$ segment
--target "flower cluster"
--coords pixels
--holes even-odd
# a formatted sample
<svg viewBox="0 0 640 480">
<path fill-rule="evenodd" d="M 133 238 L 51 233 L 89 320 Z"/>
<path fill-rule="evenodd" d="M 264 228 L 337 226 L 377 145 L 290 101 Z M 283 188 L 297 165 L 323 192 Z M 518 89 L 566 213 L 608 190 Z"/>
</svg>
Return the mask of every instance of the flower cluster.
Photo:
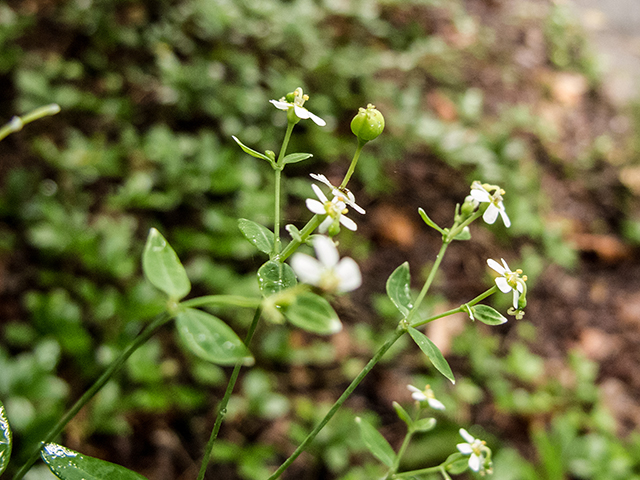
<svg viewBox="0 0 640 480">
<path fill-rule="evenodd" d="M 486 446 L 486 442 L 475 438 L 464 429 L 462 427 L 459 431 L 460 434 L 466 442 L 457 444 L 458 451 L 464 455 L 470 455 L 468 463 L 470 469 L 482 475 L 487 473 L 492 474 L 492 469 L 491 452 L 490 448 Z"/>
<path fill-rule="evenodd" d="M 426 385 L 423 391 L 412 385 L 407 385 L 407 388 L 412 392 L 411 396 L 415 401 L 420 403 L 427 402 L 430 407 L 436 410 L 445 410 L 445 407 L 443 403 L 436 399 L 435 395 L 433 391 L 430 387 L 430 385 Z"/>
<path fill-rule="evenodd" d="M 313 213 L 320 215 L 327 215 L 319 227 L 320 234 L 328 232 L 332 236 L 338 233 L 340 224 L 353 231 L 357 229 L 356 223 L 351 219 L 345 216 L 348 212 L 347 205 L 363 215 L 366 211 L 355 203 L 355 199 L 352 193 L 346 189 L 340 189 L 332 185 L 324 175 L 315 174 L 311 174 L 312 178 L 321 182 L 328 186 L 331 190 L 333 197 L 330 201 L 316 184 L 311 185 L 318 199 L 306 199 L 307 208 Z"/>
<path fill-rule="evenodd" d="M 326 122 L 321 118 L 307 110 L 303 105 L 309 99 L 308 95 L 304 94 L 302 88 L 298 87 L 295 91 L 290 93 L 278 100 L 270 100 L 270 102 L 277 108 L 288 112 L 288 118 L 291 123 L 296 123 L 301 119 L 310 119 L 319 126 L 325 126 Z M 290 117 L 290 111 L 294 115 Z"/>
<path fill-rule="evenodd" d="M 501 259 L 502 265 L 492 259 L 488 259 L 487 262 L 490 268 L 497 272 L 500 276 L 496 277 L 495 281 L 496 285 L 501 292 L 506 293 L 513 292 L 513 307 L 508 310 L 509 315 L 515 315 L 517 319 L 521 319 L 524 315 L 524 309 L 526 306 L 526 294 L 527 288 L 526 283 L 527 277 L 520 268 L 515 271 L 511 271 L 505 260 Z"/>
<path fill-rule="evenodd" d="M 354 290 L 362 284 L 362 278 L 358 265 L 354 260 L 348 257 L 340 259 L 337 249 L 333 241 L 328 236 L 314 236 L 313 245 L 316 253 L 317 259 L 302 253 L 295 253 L 291 259 L 291 266 L 301 282 L 316 286 L 328 292 L 335 292 L 340 293 Z"/>
<path fill-rule="evenodd" d="M 478 181 L 474 181 L 471 186 L 471 190 L 470 195 L 478 204 L 485 203 L 489 204 L 483 214 L 483 220 L 488 224 L 494 224 L 499 214 L 500 215 L 506 227 L 510 227 L 511 223 L 504 206 L 502 197 L 505 192 L 499 187 L 494 185 L 484 184 Z"/>
</svg>

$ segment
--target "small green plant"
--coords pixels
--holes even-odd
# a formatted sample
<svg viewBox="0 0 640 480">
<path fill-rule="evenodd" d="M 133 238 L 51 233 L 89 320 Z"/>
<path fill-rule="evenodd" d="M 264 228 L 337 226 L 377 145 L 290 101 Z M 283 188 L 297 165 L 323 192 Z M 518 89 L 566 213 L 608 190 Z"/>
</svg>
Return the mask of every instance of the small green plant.
<svg viewBox="0 0 640 480">
<path fill-rule="evenodd" d="M 40 456 L 56 476 L 70 480 L 79 477 L 133 479 L 142 476 L 123 467 L 80 454 L 54 442 L 68 423 L 113 377 L 131 356 L 164 325 L 172 321 L 185 351 L 208 363 L 233 366 L 226 390 L 216 409 L 216 420 L 200 464 L 199 480 L 204 478 L 241 369 L 255 364 L 251 349 L 260 319 L 273 326 L 287 322 L 291 327 L 322 335 L 336 334 L 343 326 L 330 301 L 334 297 L 357 289 L 362 283 L 359 265 L 349 257 L 340 258 L 337 240 L 342 228 L 357 232 L 357 223 L 350 210 L 362 216 L 366 211 L 356 203 L 355 196 L 347 187 L 364 147 L 383 133 L 385 123 L 383 115 L 371 104 L 359 110 L 351 123 L 351 130 L 357 138 L 357 148 L 341 183 L 335 187 L 323 174 L 310 175 L 329 192 L 314 183 L 310 187 L 317 198 L 306 198 L 305 205 L 313 215 L 301 229 L 290 223 L 282 228 L 284 170 L 287 166 L 311 158 L 311 153 L 287 153 L 294 128 L 301 120 L 310 119 L 320 127 L 326 122 L 305 107 L 309 97 L 298 88 L 278 100 L 270 100 L 275 107 L 286 112 L 286 130 L 278 155 L 273 151 L 258 152 L 233 137 L 243 152 L 269 164 L 274 173 L 273 212 L 273 229 L 242 217 L 236 223 L 245 238 L 268 259 L 256 272 L 260 296 L 247 296 L 239 293 L 188 297 L 191 291 L 191 281 L 176 252 L 157 229 L 151 227 L 142 256 L 142 266 L 145 277 L 165 298 L 164 308 L 110 364 L 94 383 L 44 437 L 13 479 L 21 479 Z M 511 270 L 505 261 L 486 260 L 496 275 L 494 286 L 456 308 L 425 318 L 419 313 L 448 247 L 455 241 L 471 240 L 469 225 L 481 217 L 489 225 L 500 217 L 506 228 L 512 224 L 503 204 L 504 190 L 495 185 L 474 181 L 466 198 L 455 207 L 451 227 L 442 227 L 434 222 L 421 207 L 418 212 L 424 223 L 442 236 L 441 248 L 417 297 L 412 296 L 409 264 L 405 262 L 395 269 L 386 282 L 386 293 L 397 310 L 398 321 L 383 343 L 311 431 L 306 434 L 292 454 L 270 474 L 269 480 L 277 479 L 313 441 L 367 375 L 399 339 L 406 336 L 423 352 L 437 371 L 454 385 L 455 375 L 439 348 L 418 328 L 456 313 L 464 313 L 472 320 L 491 325 L 501 325 L 508 320 L 493 308 L 480 302 L 498 292 L 511 295 L 509 314 L 521 320 L 526 306 L 527 278 L 520 269 Z M 446 480 L 469 469 L 482 475 L 493 472 L 491 447 L 462 428 L 458 431 L 463 441 L 447 459 L 439 465 L 401 472 L 401 461 L 414 435 L 432 430 L 437 421 L 424 413 L 445 408 L 429 385 L 422 389 L 409 385 L 416 406 L 412 415 L 396 402 L 395 411 L 407 427 L 407 433 L 397 453 L 376 429 L 359 415 L 356 420 L 363 442 L 372 454 L 387 467 L 386 478 L 405 478 L 438 472 Z M 219 306 L 254 309 L 253 319 L 243 339 L 223 320 L 204 309 Z M 12 447 L 11 431 L 2 406 L 2 467 L 6 468 Z M 28 121 L 56 112 L 49 107 L 24 118 Z M 313 246 L 316 257 L 296 251 L 304 245 Z M 15 130 L 20 122 L 14 119 L 6 129 Z M 288 241 L 282 237 L 282 229 L 288 233 Z"/>
</svg>

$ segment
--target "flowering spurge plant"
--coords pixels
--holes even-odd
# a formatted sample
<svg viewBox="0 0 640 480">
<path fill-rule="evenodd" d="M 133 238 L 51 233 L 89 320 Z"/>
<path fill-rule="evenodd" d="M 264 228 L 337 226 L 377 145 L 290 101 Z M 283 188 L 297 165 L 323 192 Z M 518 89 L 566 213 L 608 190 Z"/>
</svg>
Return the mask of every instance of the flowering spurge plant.
<svg viewBox="0 0 640 480">
<path fill-rule="evenodd" d="M 21 479 L 40 456 L 56 476 L 69 480 L 80 478 L 129 480 L 144 478 L 122 467 L 80 454 L 54 442 L 71 419 L 113 376 L 134 352 L 166 324 L 172 321 L 181 340 L 181 346 L 197 357 L 216 364 L 232 366 L 225 392 L 212 415 L 215 420 L 207 445 L 202 453 L 198 480 L 204 479 L 214 446 L 241 369 L 256 363 L 251 351 L 254 334 L 261 319 L 321 335 L 331 335 L 342 329 L 342 324 L 329 301 L 336 295 L 344 295 L 360 286 L 362 278 L 357 262 L 348 257 L 340 258 L 337 239 L 341 226 L 356 231 L 357 223 L 347 216 L 349 209 L 365 214 L 347 187 L 364 146 L 382 133 L 385 125 L 384 117 L 372 104 L 360 109 L 350 125 L 357 140 L 354 155 L 339 186 L 334 186 L 321 174 L 312 174 L 312 179 L 329 188 L 331 200 L 316 183 L 309 186 L 318 199 L 309 198 L 305 203 L 313 215 L 300 229 L 291 223 L 283 229 L 289 234 L 283 238 L 280 218 L 284 208 L 282 194 L 283 172 L 287 165 L 311 158 L 310 153 L 286 153 L 295 125 L 307 118 L 322 127 L 325 122 L 304 107 L 310 98 L 298 88 L 279 100 L 270 101 L 276 108 L 286 111 L 287 126 L 278 156 L 272 151 L 258 152 L 233 137 L 243 152 L 268 163 L 274 174 L 274 210 L 272 228 L 247 219 L 238 219 L 238 226 L 245 238 L 266 258 L 256 273 L 259 295 L 208 295 L 189 298 L 192 283 L 173 248 L 157 229 L 150 230 L 142 256 L 142 267 L 146 279 L 166 296 L 166 309 L 146 326 L 38 444 L 13 479 Z M 508 320 L 498 311 L 479 302 L 498 292 L 512 294 L 513 306 L 508 312 L 521 319 L 526 302 L 526 278 L 520 270 L 512 271 L 505 262 L 488 261 L 488 266 L 498 274 L 494 285 L 482 294 L 451 310 L 424 319 L 419 311 L 451 242 L 470 240 L 469 225 L 481 217 L 491 225 L 500 215 L 506 227 L 510 224 L 503 202 L 504 191 L 500 187 L 473 182 L 470 193 L 455 209 L 451 226 L 442 227 L 433 222 L 421 207 L 418 212 L 424 222 L 441 236 L 442 244 L 424 284 L 415 299 L 412 292 L 409 265 L 407 261 L 396 268 L 386 281 L 386 293 L 398 311 L 398 325 L 324 416 L 280 466 L 275 466 L 268 480 L 276 480 L 309 445 L 368 374 L 402 336 L 408 336 L 443 376 L 455 384 L 455 376 L 440 350 L 420 329 L 425 324 L 461 312 L 487 325 L 500 325 Z M 406 478 L 430 472 L 440 473 L 445 479 L 469 469 L 481 473 L 490 473 L 491 457 L 490 448 L 461 429 L 464 442 L 443 464 L 409 472 L 401 472 L 401 460 L 414 433 L 431 431 L 436 423 L 435 418 L 423 414 L 446 408 L 428 384 L 423 389 L 408 385 L 415 406 L 411 415 L 398 403 L 393 404 L 398 416 L 407 426 L 407 434 L 397 454 L 380 433 L 363 420 L 357 419 L 364 443 L 386 468 L 386 478 Z M 253 309 L 253 318 L 242 339 L 228 324 L 201 307 L 221 305 Z M 3 408 L 0 403 L 0 474 L 6 467 L 12 447 L 11 430 Z M 296 251 L 306 245 L 313 247 L 316 257 Z M 0 138 L 14 130 L 19 122 L 13 120 L 7 130 L 0 130 Z"/>
</svg>

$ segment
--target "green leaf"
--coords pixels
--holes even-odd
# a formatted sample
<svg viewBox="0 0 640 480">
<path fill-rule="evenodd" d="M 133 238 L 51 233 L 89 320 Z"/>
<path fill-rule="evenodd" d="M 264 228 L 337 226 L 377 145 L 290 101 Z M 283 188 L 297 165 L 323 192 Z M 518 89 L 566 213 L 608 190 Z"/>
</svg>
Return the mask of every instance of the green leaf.
<svg viewBox="0 0 640 480">
<path fill-rule="evenodd" d="M 452 454 L 448 457 L 444 463 L 446 470 L 451 473 L 455 475 L 461 474 L 466 471 L 469 467 L 469 457 L 462 454 L 458 452 Z"/>
<path fill-rule="evenodd" d="M 242 341 L 228 325 L 218 318 L 206 312 L 190 308 L 185 308 L 176 315 L 176 326 L 179 334 L 188 349 L 194 354 L 200 358 L 216 364 L 229 365 L 242 361 L 247 365 L 253 364 L 253 358 L 247 348 Z"/>
<path fill-rule="evenodd" d="M 491 307 L 482 304 L 471 307 L 474 319 L 491 326 L 505 324 L 508 320 L 503 315 Z"/>
<path fill-rule="evenodd" d="M 267 156 L 248 147 L 243 144 L 237 137 L 233 136 L 232 137 L 234 140 L 240 147 L 244 152 L 256 158 L 262 159 L 267 161 L 274 166 L 275 166 L 275 162 Z"/>
<path fill-rule="evenodd" d="M 12 450 L 12 433 L 6 414 L 4 405 L 0 402 L 0 474 L 5 471 L 9 462 Z"/>
<path fill-rule="evenodd" d="M 284 308 L 282 312 L 287 319 L 294 325 L 307 331 L 323 335 L 336 333 L 342 329 L 342 325 L 336 313 L 327 300 L 316 294 L 309 292 L 304 292 L 296 297 L 295 301 Z"/>
<path fill-rule="evenodd" d="M 413 305 L 410 293 L 410 275 L 408 262 L 405 262 L 398 267 L 397 267 L 389 277 L 386 283 L 386 290 L 389 297 L 401 313 L 406 317 Z"/>
<path fill-rule="evenodd" d="M 405 422 L 410 429 L 413 427 L 413 421 L 407 411 L 398 403 L 394 401 L 392 404 L 398 416 L 401 420 Z"/>
<path fill-rule="evenodd" d="M 471 237 L 470 229 L 466 225 L 461 232 L 457 234 L 454 238 L 454 240 L 465 241 L 469 240 L 473 237 Z"/>
<path fill-rule="evenodd" d="M 257 223 L 243 218 L 238 219 L 238 226 L 245 238 L 259 250 L 264 253 L 269 254 L 273 251 L 274 241 L 274 233 L 267 228 Z"/>
<path fill-rule="evenodd" d="M 362 440 L 371 453 L 388 467 L 392 467 L 395 459 L 395 453 L 390 445 L 384 437 L 370 424 L 357 416 L 355 420 L 359 427 Z"/>
<path fill-rule="evenodd" d="M 155 287 L 169 295 L 172 299 L 177 301 L 186 296 L 191 289 L 191 285 L 184 268 L 175 252 L 157 229 L 151 228 L 144 249 L 142 263 L 145 276 Z"/>
<path fill-rule="evenodd" d="M 313 156 L 312 154 L 304 153 L 293 153 L 288 155 L 287 155 L 283 158 L 282 163 L 285 164 L 290 164 L 299 162 L 307 159 Z"/>
<path fill-rule="evenodd" d="M 60 445 L 52 443 L 46 443 L 41 450 L 41 456 L 44 461 L 52 472 L 59 478 L 65 480 L 144 480 L 145 477 L 122 466 L 84 455 L 66 448 Z"/>
<path fill-rule="evenodd" d="M 422 418 L 415 422 L 414 431 L 419 432 L 426 432 L 431 430 L 435 427 L 437 422 L 435 418 Z"/>
<path fill-rule="evenodd" d="M 421 208 L 418 209 L 419 214 L 425 223 L 429 226 L 435 229 L 441 233 L 444 234 L 444 230 L 437 225 L 434 221 L 429 218 L 425 211 Z"/>
<path fill-rule="evenodd" d="M 453 383 L 455 384 L 455 379 L 450 367 L 442 354 L 436 345 L 424 334 L 410 326 L 408 330 L 410 335 L 415 342 L 432 363 L 438 371 Z"/>
<path fill-rule="evenodd" d="M 259 268 L 257 275 L 260 290 L 265 297 L 269 296 L 296 285 L 297 281 L 295 273 L 288 264 L 275 261 L 268 261 Z"/>
</svg>

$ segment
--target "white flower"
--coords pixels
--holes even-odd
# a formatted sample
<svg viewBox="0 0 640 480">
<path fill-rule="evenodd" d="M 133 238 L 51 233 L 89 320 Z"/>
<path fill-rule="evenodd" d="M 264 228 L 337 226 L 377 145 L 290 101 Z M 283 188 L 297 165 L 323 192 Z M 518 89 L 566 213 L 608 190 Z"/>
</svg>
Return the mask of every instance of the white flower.
<svg viewBox="0 0 640 480">
<path fill-rule="evenodd" d="M 331 239 L 325 236 L 318 236 L 314 238 L 313 245 L 316 253 L 317 259 L 302 253 L 296 253 L 291 260 L 291 266 L 301 282 L 316 286 L 330 292 L 346 292 L 354 290 L 362 284 L 362 278 L 358 265 L 354 260 L 348 257 L 340 259 L 337 249 Z"/>
<path fill-rule="evenodd" d="M 475 181 L 472 183 L 470 195 L 476 200 L 481 203 L 490 203 L 483 215 L 483 220 L 489 224 L 493 224 L 496 220 L 499 213 L 506 227 L 510 227 L 511 223 L 509 218 L 504 208 L 502 195 L 505 194 L 503 190 L 496 186 L 483 185 L 479 181 Z M 489 189 L 494 190 L 493 194 L 490 193 Z"/>
<path fill-rule="evenodd" d="M 518 311 L 519 307 L 519 302 L 520 296 L 524 294 L 526 290 L 526 283 L 527 277 L 522 275 L 522 270 L 518 269 L 515 272 L 510 270 L 505 260 L 501 258 L 502 265 L 492 259 L 487 259 L 487 265 L 501 275 L 494 280 L 501 292 L 506 293 L 513 291 L 513 308 Z"/>
<path fill-rule="evenodd" d="M 436 410 L 445 410 L 444 404 L 435 398 L 434 392 L 432 390 L 429 385 L 426 385 L 425 389 L 421 390 L 416 387 L 412 385 L 407 385 L 407 388 L 412 392 L 411 396 L 415 401 L 420 402 L 427 401 L 430 407 Z"/>
<path fill-rule="evenodd" d="M 353 231 L 357 230 L 357 226 L 354 221 L 345 216 L 348 211 L 345 202 L 336 197 L 329 201 L 322 191 L 313 183 L 312 188 L 320 201 L 313 199 L 306 199 L 307 208 L 313 213 L 320 215 L 327 215 L 326 219 L 320 224 L 319 229 L 320 233 L 325 233 L 333 222 L 338 222 L 347 228 Z"/>
<path fill-rule="evenodd" d="M 292 96 L 292 101 L 287 101 L 287 97 L 283 97 L 279 100 L 269 100 L 276 108 L 286 111 L 292 108 L 296 116 L 301 119 L 310 119 L 319 126 L 325 126 L 326 122 L 322 119 L 309 111 L 303 107 L 304 103 L 309 99 L 308 95 L 304 94 L 302 88 L 298 87 L 293 93 L 288 95 L 291 99 Z"/>
<path fill-rule="evenodd" d="M 464 429 L 462 427 L 459 431 L 460 434 L 467 443 L 461 443 L 457 444 L 457 449 L 464 455 L 470 455 L 468 464 L 470 469 L 483 475 L 486 472 L 491 473 L 490 459 L 491 455 L 491 450 L 487 447 L 485 442 L 475 438 Z M 488 462 L 489 469 L 485 468 Z"/>
<path fill-rule="evenodd" d="M 345 188 L 335 187 L 324 175 L 320 174 L 313 174 L 313 173 L 309 175 L 314 179 L 324 184 L 330 188 L 333 196 L 339 198 L 337 199 L 341 201 L 361 214 L 365 214 L 366 213 L 364 209 L 355 203 L 355 198 L 352 192 Z"/>
</svg>

